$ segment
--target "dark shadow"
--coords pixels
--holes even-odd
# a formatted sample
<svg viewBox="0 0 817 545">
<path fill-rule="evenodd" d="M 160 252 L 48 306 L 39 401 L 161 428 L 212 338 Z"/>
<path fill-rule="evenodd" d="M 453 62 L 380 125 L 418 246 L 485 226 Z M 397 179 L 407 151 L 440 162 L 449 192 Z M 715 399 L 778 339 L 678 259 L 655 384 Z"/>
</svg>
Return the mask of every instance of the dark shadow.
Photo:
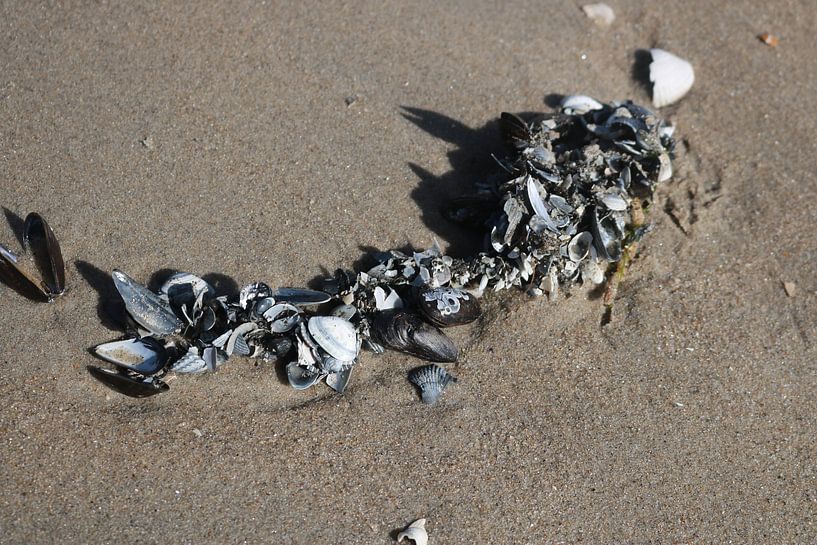
<svg viewBox="0 0 817 545">
<path fill-rule="evenodd" d="M 98 297 L 97 314 L 103 325 L 109 329 L 125 333 L 128 327 L 128 319 L 124 303 L 121 298 L 109 272 L 103 270 L 85 261 L 79 260 L 75 262 L 76 269 L 85 280 L 97 293 Z"/>
<path fill-rule="evenodd" d="M 220 296 L 226 295 L 231 299 L 237 298 L 240 293 L 240 288 L 237 282 L 232 277 L 219 273 L 212 272 L 202 276 L 202 279 L 209 283 L 214 288 L 217 295 Z"/>
<path fill-rule="evenodd" d="M 420 164 L 408 163 L 411 169 L 419 179 L 419 184 L 410 194 L 420 207 L 423 223 L 449 244 L 447 253 L 455 258 L 469 256 L 482 249 L 484 234 L 450 222 L 443 216 L 442 209 L 451 198 L 474 193 L 475 182 L 484 180 L 499 170 L 491 154 L 505 155 L 498 120 L 494 120 L 479 128 L 471 128 L 456 120 L 439 113 L 418 108 L 404 107 L 403 117 L 431 135 L 456 146 L 448 154 L 451 171 L 437 177 Z"/>
<path fill-rule="evenodd" d="M 156 271 L 152 274 L 145 285 L 150 290 L 156 293 L 160 292 L 161 288 L 168 279 L 174 274 L 181 271 L 175 269 L 165 268 Z"/>
<path fill-rule="evenodd" d="M 563 99 L 564 99 L 566 95 L 553 93 L 545 95 L 544 99 L 544 103 L 549 107 L 553 109 L 557 109 L 560 108 L 561 103 Z"/>
<path fill-rule="evenodd" d="M 24 219 L 3 206 L 3 210 L 8 224 L 18 240 L 20 247 L 23 247 L 23 243 L 24 227 L 25 223 Z"/>
<path fill-rule="evenodd" d="M 631 77 L 647 92 L 650 97 L 652 96 L 652 84 L 649 75 L 650 75 L 649 66 L 652 60 L 651 54 L 649 50 L 639 49 L 634 52 L 634 62 L 631 71 Z"/>
</svg>

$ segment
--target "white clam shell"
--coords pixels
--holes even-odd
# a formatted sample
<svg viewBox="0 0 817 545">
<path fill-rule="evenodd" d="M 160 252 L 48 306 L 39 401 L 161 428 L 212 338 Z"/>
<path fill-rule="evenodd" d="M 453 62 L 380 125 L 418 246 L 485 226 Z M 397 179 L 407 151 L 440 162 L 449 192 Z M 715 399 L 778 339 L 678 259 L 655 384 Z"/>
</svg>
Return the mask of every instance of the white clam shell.
<svg viewBox="0 0 817 545">
<path fill-rule="evenodd" d="M 690 90 L 694 82 L 694 69 L 690 63 L 669 52 L 659 49 L 651 49 L 652 62 L 649 67 L 650 75 L 650 80 L 653 84 L 653 105 L 657 108 L 669 105 L 678 101 Z"/>
<path fill-rule="evenodd" d="M 563 98 L 560 104 L 562 111 L 569 114 L 583 114 L 589 111 L 602 109 L 603 105 L 591 97 L 583 95 L 571 95 Z"/>
<path fill-rule="evenodd" d="M 615 21 L 615 14 L 612 8 L 608 5 L 604 3 L 595 3 L 593 4 L 588 4 L 583 6 L 582 9 L 586 16 L 595 22 L 599 27 L 608 27 Z"/>
<path fill-rule="evenodd" d="M 335 316 L 315 316 L 310 319 L 307 325 L 309 333 L 316 343 L 332 357 L 345 362 L 352 361 L 357 357 L 359 345 L 355 328 L 351 322 Z"/>
<path fill-rule="evenodd" d="M 399 533 L 397 537 L 397 542 L 401 543 L 405 537 L 414 542 L 415 545 L 428 545 L 428 535 L 425 529 L 426 519 L 422 518 L 410 524 L 404 531 Z"/>
</svg>

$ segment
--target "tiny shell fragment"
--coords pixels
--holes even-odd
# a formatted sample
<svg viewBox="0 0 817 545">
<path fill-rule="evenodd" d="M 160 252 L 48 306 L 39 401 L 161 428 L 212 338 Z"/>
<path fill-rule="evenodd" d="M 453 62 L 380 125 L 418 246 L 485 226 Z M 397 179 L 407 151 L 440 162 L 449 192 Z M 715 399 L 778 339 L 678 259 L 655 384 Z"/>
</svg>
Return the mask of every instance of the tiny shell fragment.
<svg viewBox="0 0 817 545">
<path fill-rule="evenodd" d="M 797 289 L 796 284 L 793 282 L 784 281 L 783 283 L 782 281 L 783 287 L 788 297 L 793 297 L 796 295 Z"/>
<path fill-rule="evenodd" d="M 583 6 L 582 9 L 587 17 L 594 21 L 599 27 L 608 27 L 615 21 L 615 14 L 612 8 L 608 5 L 604 3 L 595 3 L 593 4 L 588 4 Z"/>
<path fill-rule="evenodd" d="M 776 47 L 779 43 L 779 39 L 775 36 L 767 32 L 758 35 L 758 39 L 767 45 L 771 47 Z"/>
</svg>

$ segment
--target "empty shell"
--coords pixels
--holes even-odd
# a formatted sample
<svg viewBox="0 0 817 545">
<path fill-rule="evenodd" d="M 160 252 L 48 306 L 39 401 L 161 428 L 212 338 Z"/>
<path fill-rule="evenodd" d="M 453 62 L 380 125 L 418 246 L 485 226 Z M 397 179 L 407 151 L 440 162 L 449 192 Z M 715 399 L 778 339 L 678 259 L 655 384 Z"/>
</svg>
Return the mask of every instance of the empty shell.
<svg viewBox="0 0 817 545">
<path fill-rule="evenodd" d="M 415 545 L 427 545 L 428 541 L 428 535 L 425 529 L 426 519 L 422 518 L 410 524 L 404 531 L 399 533 L 397 537 L 398 544 L 402 542 L 404 538 L 407 538 L 415 543 Z"/>
<path fill-rule="evenodd" d="M 359 345 L 355 328 L 351 322 L 335 316 L 314 316 L 308 322 L 308 330 L 310 335 L 319 346 L 331 356 L 341 361 L 346 362 L 352 361 L 357 357 Z"/>
<path fill-rule="evenodd" d="M 163 392 L 169 390 L 169 386 L 160 380 L 153 378 L 138 378 L 124 373 L 101 368 L 94 366 L 87 366 L 86 368 L 91 375 L 107 387 L 119 393 L 130 397 L 139 398 L 149 397 Z"/>
<path fill-rule="evenodd" d="M 563 112 L 569 114 L 577 114 L 581 115 L 590 111 L 603 109 L 603 105 L 591 97 L 583 95 L 571 95 L 563 98 L 560 105 Z"/>
<path fill-rule="evenodd" d="M 421 396 L 423 403 L 431 405 L 436 403 L 447 385 L 451 382 L 456 382 L 456 379 L 452 376 L 443 368 L 435 364 L 431 364 L 412 370 L 409 375 L 409 380 L 420 389 Z"/>
<path fill-rule="evenodd" d="M 100 358 L 123 368 L 134 371 L 146 376 L 156 374 L 164 367 L 168 360 L 168 354 L 163 344 L 150 337 L 138 339 L 131 339 L 109 342 L 94 347 L 93 352 Z"/>
<path fill-rule="evenodd" d="M 652 62 L 649 67 L 650 75 L 650 80 L 653 84 L 653 105 L 658 108 L 675 103 L 688 93 L 694 82 L 694 69 L 690 63 L 666 51 L 659 49 L 651 49 Z"/>
<path fill-rule="evenodd" d="M 583 6 L 582 9 L 586 16 L 595 22 L 599 27 L 608 27 L 615 21 L 615 14 L 612 8 L 608 5 L 604 3 L 595 3 L 593 4 L 588 4 Z"/>
<path fill-rule="evenodd" d="M 114 283 L 124 302 L 128 312 L 138 324 L 154 334 L 160 336 L 169 335 L 182 329 L 183 323 L 174 313 L 169 304 L 158 295 L 152 292 L 142 285 L 138 283 L 121 271 L 114 270 L 112 274 Z"/>
</svg>

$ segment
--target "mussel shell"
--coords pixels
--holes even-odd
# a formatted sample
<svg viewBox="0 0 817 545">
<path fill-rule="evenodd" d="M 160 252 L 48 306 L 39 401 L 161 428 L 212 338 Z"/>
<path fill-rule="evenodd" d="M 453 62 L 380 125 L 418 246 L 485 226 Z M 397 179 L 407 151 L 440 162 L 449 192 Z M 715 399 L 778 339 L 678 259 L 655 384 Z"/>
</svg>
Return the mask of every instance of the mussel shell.
<svg viewBox="0 0 817 545">
<path fill-rule="evenodd" d="M 350 379 L 353 367 L 346 368 L 348 369 L 327 375 L 325 381 L 328 386 L 340 394 L 344 393 Z"/>
<path fill-rule="evenodd" d="M 155 374 L 162 370 L 167 362 L 169 356 L 164 344 L 151 337 L 144 337 L 139 339 L 128 339 L 100 344 L 93 348 L 93 353 L 100 358 L 122 368 L 128 369 L 147 376 Z"/>
<path fill-rule="evenodd" d="M 455 362 L 458 357 L 458 350 L 456 346 L 440 329 L 426 322 L 417 314 L 403 310 L 377 312 L 372 318 L 371 329 L 372 336 L 376 342 L 385 346 L 429 361 L 448 362 Z"/>
<path fill-rule="evenodd" d="M 19 257 L 12 251 L 0 243 L 0 280 L 15 290 L 22 295 L 34 301 L 46 302 L 53 300 L 49 294 L 49 289 L 45 283 L 35 277 L 19 264 Z"/>
<path fill-rule="evenodd" d="M 168 335 L 180 330 L 184 325 L 173 311 L 169 304 L 160 297 L 119 270 L 114 270 L 112 276 L 116 287 L 126 306 L 128 312 L 138 324 L 155 335 L 163 336 Z"/>
<path fill-rule="evenodd" d="M 169 386 L 161 380 L 155 379 L 143 379 L 107 369 L 89 365 L 86 368 L 91 375 L 107 387 L 119 393 L 130 397 L 139 398 L 143 398 L 153 396 L 169 390 Z"/>
<path fill-rule="evenodd" d="M 417 305 L 424 317 L 431 323 L 440 327 L 448 327 L 466 324 L 478 319 L 481 313 L 479 303 L 475 296 L 459 289 L 448 287 L 440 287 L 429 289 L 422 289 L 417 296 Z"/>
<path fill-rule="evenodd" d="M 42 216 L 36 213 L 31 213 L 26 217 L 24 225 L 23 244 L 27 251 L 32 255 L 47 288 L 49 299 L 61 295 L 65 292 L 65 267 L 59 243 L 53 231 Z"/>
<path fill-rule="evenodd" d="M 291 386 L 297 390 L 305 390 L 312 386 L 320 380 L 321 376 L 319 373 L 313 373 L 296 362 L 287 363 L 286 370 L 288 380 Z"/>
<path fill-rule="evenodd" d="M 617 224 L 610 214 L 600 217 L 598 207 L 591 211 L 591 229 L 593 237 L 593 242 L 599 257 L 611 262 L 616 262 L 621 258 L 622 250 L 621 244 L 623 236 L 619 229 Z"/>
<path fill-rule="evenodd" d="M 327 302 L 331 300 L 331 295 L 325 292 L 307 289 L 282 287 L 274 291 L 272 295 L 276 301 L 289 303 L 300 306 L 306 306 L 319 305 Z"/>
</svg>

